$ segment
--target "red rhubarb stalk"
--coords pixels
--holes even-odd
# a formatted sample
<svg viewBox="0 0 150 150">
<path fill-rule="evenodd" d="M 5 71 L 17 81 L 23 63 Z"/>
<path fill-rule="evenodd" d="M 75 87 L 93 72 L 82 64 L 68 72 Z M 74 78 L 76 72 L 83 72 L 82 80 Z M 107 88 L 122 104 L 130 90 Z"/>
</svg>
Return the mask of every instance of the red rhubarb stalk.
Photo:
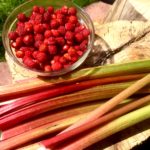
<svg viewBox="0 0 150 150">
<path fill-rule="evenodd" d="M 93 87 L 89 89 L 88 89 L 73 93 L 73 94 L 66 95 L 43 101 L 33 105 L 22 108 L 16 111 L 14 111 L 5 115 L 0 118 L 0 129 L 3 130 L 7 129 L 24 121 L 31 118 L 43 113 L 59 108 L 63 108 L 62 107 L 85 102 L 103 99 L 109 98 L 117 94 L 131 85 L 134 82 L 121 82 L 123 83 L 119 83 L 104 85 Z M 149 87 L 140 91 L 140 93 L 150 93 Z"/>
<path fill-rule="evenodd" d="M 141 79 L 137 81 L 133 84 L 115 96 L 108 101 L 104 104 L 93 111 L 85 118 L 82 120 L 81 120 L 75 124 L 71 126 L 64 131 L 63 132 L 67 131 L 74 128 L 79 127 L 79 126 L 89 124 L 87 123 L 91 122 L 100 117 L 109 111 L 116 106 L 122 101 L 132 95 L 139 90 L 145 86 L 150 83 L 150 74 L 147 75 Z"/>
<path fill-rule="evenodd" d="M 18 83 L 13 84 L 0 87 L 0 100 L 7 100 L 13 98 L 19 97 L 27 94 L 28 93 L 32 93 L 36 91 L 40 91 L 56 85 L 56 84 L 67 83 L 78 81 L 81 81 L 91 79 L 102 78 L 107 77 L 111 77 L 123 75 L 133 74 L 144 73 L 148 73 L 150 70 L 150 60 L 146 60 L 144 61 L 140 61 L 127 63 L 123 64 L 111 65 L 101 66 L 88 68 L 84 69 L 76 70 L 69 74 L 67 74 L 61 77 L 57 77 L 52 79 L 40 78 L 36 78 L 28 79 L 18 84 Z"/>
<path fill-rule="evenodd" d="M 7 105 L 0 108 L 0 115 L 4 115 L 4 114 L 9 112 L 18 108 L 21 108 L 25 106 L 30 105 L 34 103 L 40 102 L 40 101 L 51 98 L 65 94 L 66 94 L 82 90 L 95 86 L 104 84 L 120 82 L 124 81 L 128 81 L 138 79 L 144 76 L 144 74 L 136 74 L 134 75 L 130 75 L 114 77 L 103 78 L 91 80 L 79 82 L 78 83 L 74 83 L 70 85 L 65 85 L 61 87 L 57 86 L 52 89 L 51 88 L 48 90 L 36 93 L 37 94 L 32 94 L 28 96 L 23 97 L 16 99 L 12 99 L 15 101 Z"/>
<path fill-rule="evenodd" d="M 73 129 L 60 134 L 55 136 L 52 138 L 45 140 L 41 142 L 40 143 L 49 148 L 51 147 L 52 149 L 56 146 L 57 147 L 60 143 L 64 142 L 68 139 L 78 135 L 79 134 L 84 132 L 97 126 L 99 126 L 118 117 L 127 113 L 149 102 L 150 102 L 150 95 L 149 95 L 147 96 L 146 96 L 128 104 L 108 114 L 103 116 L 102 117 L 95 120 L 85 125 L 83 125 L 79 127 Z"/>
<path fill-rule="evenodd" d="M 65 108 L 62 110 L 58 109 L 57 111 L 52 112 L 47 115 L 41 116 L 40 118 L 36 118 L 36 120 L 30 121 L 20 125 L 1 132 L 1 140 L 5 140 L 9 138 L 23 133 L 38 127 L 48 123 L 52 122 L 66 118 L 70 117 L 74 115 L 78 115 L 79 114 L 88 112 L 96 108 L 104 102 L 93 102 L 91 103 L 83 104 L 81 105 L 80 103 L 80 107 L 76 106 L 69 106 Z"/>
<path fill-rule="evenodd" d="M 5 141 L 0 141 L 0 149 L 3 150 L 15 149 L 15 148 L 33 140 L 49 134 L 57 132 L 62 130 L 76 122 L 80 119 L 81 119 L 87 115 L 89 113 L 85 113 L 77 115 L 70 117 L 69 117 L 65 119 L 60 120 L 49 123 L 39 127 L 23 133 L 8 139 L 4 140 Z"/>
</svg>

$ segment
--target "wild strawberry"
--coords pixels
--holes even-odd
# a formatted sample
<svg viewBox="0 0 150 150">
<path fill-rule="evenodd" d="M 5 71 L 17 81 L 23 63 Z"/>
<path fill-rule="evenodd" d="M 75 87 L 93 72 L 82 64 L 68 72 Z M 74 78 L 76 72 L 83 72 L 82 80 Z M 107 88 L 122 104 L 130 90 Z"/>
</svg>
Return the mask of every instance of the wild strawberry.
<svg viewBox="0 0 150 150">
<path fill-rule="evenodd" d="M 47 9 L 47 10 L 51 15 L 54 11 L 54 8 L 51 6 L 50 5 Z"/>
<path fill-rule="evenodd" d="M 44 38 L 43 34 L 35 34 L 34 39 L 36 41 L 40 41 L 38 40 L 43 41 L 44 39 Z"/>
<path fill-rule="evenodd" d="M 33 34 L 32 36 L 31 34 L 29 35 L 24 36 L 23 40 L 24 44 L 29 45 L 33 44 L 34 40 Z"/>
<path fill-rule="evenodd" d="M 52 35 L 52 34 L 51 30 L 46 30 L 44 33 L 44 37 L 47 38 L 51 37 Z"/>
<path fill-rule="evenodd" d="M 23 41 L 22 37 L 18 37 L 16 40 L 16 45 L 19 49 L 22 45 L 23 47 Z"/>
<path fill-rule="evenodd" d="M 47 55 L 45 54 L 47 53 L 42 52 L 38 52 L 36 56 L 36 59 L 40 62 L 42 63 L 47 61 L 48 59 Z"/>
<path fill-rule="evenodd" d="M 39 7 L 37 6 L 33 6 L 33 9 L 31 9 L 35 12 L 39 13 Z"/>
<path fill-rule="evenodd" d="M 75 25 L 71 23 L 66 23 L 65 25 L 65 29 L 68 31 L 73 31 L 75 29 Z"/>
<path fill-rule="evenodd" d="M 53 60 L 56 61 L 54 62 L 59 61 L 60 57 L 61 56 L 57 55 L 53 57 Z"/>
<path fill-rule="evenodd" d="M 59 24 L 60 25 L 64 25 L 65 23 L 63 19 L 56 19 Z"/>
<path fill-rule="evenodd" d="M 82 56 L 83 55 L 83 51 L 78 50 L 77 52 L 78 56 Z"/>
<path fill-rule="evenodd" d="M 56 14 L 52 14 L 51 17 L 51 19 L 55 19 L 54 20 L 57 18 Z"/>
<path fill-rule="evenodd" d="M 48 23 L 44 23 L 42 24 L 44 29 L 45 30 L 49 30 L 50 28 L 49 24 Z"/>
<path fill-rule="evenodd" d="M 39 51 L 44 52 L 46 52 L 48 49 L 47 45 L 43 43 L 43 44 L 40 45 L 39 50 Z"/>
<path fill-rule="evenodd" d="M 59 25 L 58 21 L 56 19 L 54 20 L 55 19 L 51 20 L 50 25 L 52 29 L 56 29 Z"/>
<path fill-rule="evenodd" d="M 63 51 L 69 51 L 67 50 L 71 47 L 68 45 L 64 45 L 63 47 Z"/>
<path fill-rule="evenodd" d="M 10 44 L 12 48 L 18 49 L 17 44 L 16 46 L 16 42 L 11 42 Z"/>
<path fill-rule="evenodd" d="M 68 10 L 68 14 L 71 15 L 76 15 L 77 11 L 75 7 L 70 7 Z"/>
<path fill-rule="evenodd" d="M 20 37 L 21 36 L 22 36 L 28 33 L 26 32 L 25 28 L 25 24 L 23 23 L 24 24 L 19 24 L 17 27 L 16 31 Z"/>
<path fill-rule="evenodd" d="M 43 22 L 43 15 L 38 13 L 34 13 L 36 14 L 32 14 L 30 17 L 30 21 L 35 24 L 39 24 Z"/>
<path fill-rule="evenodd" d="M 86 28 L 85 25 L 81 24 L 80 23 L 79 30 L 81 31 L 85 29 Z"/>
<path fill-rule="evenodd" d="M 90 30 L 88 29 L 84 29 L 82 32 L 83 36 L 86 38 L 89 36 L 90 32 Z"/>
<path fill-rule="evenodd" d="M 76 56 L 77 55 L 76 50 L 72 47 L 71 46 L 68 50 L 68 54 L 71 56 Z"/>
<path fill-rule="evenodd" d="M 67 31 L 65 35 L 65 39 L 67 40 L 71 40 L 70 41 L 74 39 L 74 35 L 73 32 L 69 31 Z"/>
<path fill-rule="evenodd" d="M 52 28 L 51 32 L 54 37 L 58 37 L 60 35 L 58 31 L 59 30 L 53 29 Z"/>
<path fill-rule="evenodd" d="M 56 39 L 53 37 L 49 37 L 47 41 L 48 45 L 52 45 L 56 44 Z"/>
<path fill-rule="evenodd" d="M 71 40 L 67 40 L 66 43 L 70 46 L 74 45 L 73 44 L 73 41 Z"/>
<path fill-rule="evenodd" d="M 43 33 L 44 32 L 44 28 L 42 24 L 38 24 L 34 25 L 34 32 L 37 33 Z"/>
<path fill-rule="evenodd" d="M 63 46 L 65 43 L 65 41 L 63 37 L 57 37 L 56 40 L 57 44 L 61 46 Z"/>
<path fill-rule="evenodd" d="M 25 14 L 21 13 L 20 14 L 19 13 L 17 17 L 19 21 L 23 22 L 27 21 L 27 18 Z"/>
<path fill-rule="evenodd" d="M 33 26 L 30 22 L 26 22 L 25 25 L 25 31 L 29 33 L 31 33 L 33 30 Z"/>
<path fill-rule="evenodd" d="M 40 14 L 44 14 L 45 12 L 45 8 L 41 6 L 40 8 L 39 6 L 39 10 Z"/>
<path fill-rule="evenodd" d="M 88 42 L 89 41 L 85 40 L 80 44 L 80 48 L 82 51 L 86 50 Z"/>
<path fill-rule="evenodd" d="M 75 36 L 75 40 L 80 43 L 84 40 L 84 38 L 82 33 L 76 33 Z"/>
<path fill-rule="evenodd" d="M 15 41 L 18 36 L 18 33 L 16 31 L 12 31 L 10 32 L 9 32 L 8 36 L 10 40 L 11 40 Z"/>
<path fill-rule="evenodd" d="M 24 56 L 24 52 L 20 50 L 16 51 L 16 56 L 19 58 L 23 58 Z"/>
<path fill-rule="evenodd" d="M 71 60 L 71 56 L 67 53 L 66 53 L 63 55 L 65 59 L 70 61 Z"/>
<path fill-rule="evenodd" d="M 43 42 L 39 40 L 40 41 L 35 41 L 34 46 L 36 49 L 39 49 L 40 46 Z"/>
<path fill-rule="evenodd" d="M 51 72 L 52 70 L 52 69 L 50 65 L 45 65 L 44 67 L 44 71 L 47 72 Z"/>
<path fill-rule="evenodd" d="M 67 62 L 66 58 L 62 56 L 61 58 L 60 56 L 59 62 L 62 64 L 66 64 Z"/>
<path fill-rule="evenodd" d="M 27 50 L 24 52 L 25 56 L 30 57 L 32 57 L 32 52 L 33 51 Z"/>
<path fill-rule="evenodd" d="M 49 21 L 51 17 L 50 13 L 48 11 L 44 13 L 43 16 L 43 21 L 45 22 L 49 22 Z"/>
<path fill-rule="evenodd" d="M 56 15 L 57 19 L 65 19 L 65 15 L 61 14 L 62 13 L 57 13 Z"/>
<path fill-rule="evenodd" d="M 56 62 L 54 63 L 53 63 L 51 67 L 53 71 L 57 71 L 61 70 L 63 66 L 62 65 L 60 62 Z"/>
<path fill-rule="evenodd" d="M 76 16 L 70 16 L 69 18 L 69 22 L 75 24 L 79 21 L 78 20 Z"/>
<path fill-rule="evenodd" d="M 25 65 L 29 67 L 30 68 L 36 68 L 37 67 L 37 63 L 31 58 L 29 57 L 24 57 L 23 61 Z"/>
<path fill-rule="evenodd" d="M 57 52 L 57 47 L 54 45 L 50 45 L 49 47 L 48 45 L 48 50 L 50 55 L 55 55 Z"/>
<path fill-rule="evenodd" d="M 71 57 L 71 61 L 74 62 L 76 62 L 78 60 L 78 56 L 76 55 L 75 55 Z"/>
<path fill-rule="evenodd" d="M 75 45 L 74 48 L 76 51 L 80 50 L 80 46 L 79 45 Z"/>
<path fill-rule="evenodd" d="M 68 7 L 67 6 L 63 6 L 61 9 L 61 13 L 65 15 L 69 14 L 68 13 Z"/>
<path fill-rule="evenodd" d="M 58 31 L 62 36 L 65 35 L 66 31 L 64 26 L 60 26 L 58 29 Z"/>
<path fill-rule="evenodd" d="M 28 47 L 23 46 L 18 50 L 25 52 L 27 49 L 28 51 Z"/>
<path fill-rule="evenodd" d="M 44 44 L 48 45 L 49 41 L 48 37 L 47 39 L 46 37 L 43 42 Z"/>
<path fill-rule="evenodd" d="M 32 54 L 32 56 L 35 60 L 38 53 L 38 51 L 34 51 Z"/>
<path fill-rule="evenodd" d="M 56 14 L 61 14 L 61 9 L 57 9 L 55 12 L 56 16 L 58 15 Z"/>
</svg>

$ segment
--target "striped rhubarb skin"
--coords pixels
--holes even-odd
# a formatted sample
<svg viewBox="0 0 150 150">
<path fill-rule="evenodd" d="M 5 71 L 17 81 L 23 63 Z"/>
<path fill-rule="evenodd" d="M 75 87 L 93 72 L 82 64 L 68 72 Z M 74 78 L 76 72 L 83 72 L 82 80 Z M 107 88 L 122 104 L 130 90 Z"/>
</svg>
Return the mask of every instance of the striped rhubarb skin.
<svg viewBox="0 0 150 150">
<path fill-rule="evenodd" d="M 142 73 L 146 73 L 150 72 L 150 60 L 146 60 L 142 61 L 139 61 L 121 64 L 110 65 L 94 67 L 82 69 L 77 70 L 65 75 L 60 77 L 56 77 L 52 79 L 46 78 L 36 78 L 28 79 L 18 83 L 16 83 L 9 85 L 4 86 L 0 86 L 0 100 L 3 101 L 22 96 L 26 95 L 29 93 L 38 92 L 36 91 L 44 90 L 48 88 L 53 87 L 57 84 L 57 85 L 65 84 L 72 82 L 87 80 L 92 79 L 102 78 L 107 77 L 111 77 L 123 75 L 135 74 Z"/>
<path fill-rule="evenodd" d="M 114 83 L 126 81 L 135 80 L 140 78 L 144 76 L 146 74 L 137 74 L 133 75 L 130 75 L 114 77 L 103 78 L 90 80 L 80 82 L 76 83 L 73 83 L 69 85 L 60 86 L 52 88 L 48 89 L 50 90 L 44 90 L 46 91 L 39 92 L 35 94 L 30 94 L 30 95 L 15 99 L 12 100 L 14 101 L 9 104 L 0 108 L 0 116 L 1 116 L 9 112 L 17 109 L 18 108 L 22 108 L 25 106 L 33 104 L 44 100 L 47 99 L 62 95 L 67 94 L 78 91 L 86 89 L 94 86 L 106 84 L 110 83 Z"/>
<path fill-rule="evenodd" d="M 0 129 L 3 130 L 7 129 L 24 121 L 31 118 L 43 113 L 59 108 L 63 108 L 62 107 L 85 102 L 103 99 L 109 98 L 117 94 L 126 88 L 130 86 L 133 82 L 122 82 L 120 83 L 110 84 L 97 86 L 71 94 L 66 95 L 43 101 L 36 104 L 31 105 L 17 110 L 7 114 L 7 115 L 2 116 L 0 119 Z M 144 88 L 138 93 L 150 93 L 150 88 L 148 87 Z"/>
<path fill-rule="evenodd" d="M 9 138 L 23 133 L 31 130 L 38 127 L 42 126 L 42 125 L 57 121 L 69 117 L 76 115 L 77 115 L 88 112 L 92 110 L 93 110 L 105 102 L 91 102 L 93 103 L 88 102 L 90 103 L 80 104 L 80 108 L 78 105 L 65 107 L 63 110 L 61 109 L 56 110 L 49 113 L 45 115 L 43 115 L 39 118 L 36 118 L 35 120 L 27 122 L 18 126 L 11 128 L 7 130 L 2 131 L 1 134 L 1 140 L 5 140 Z"/>
</svg>

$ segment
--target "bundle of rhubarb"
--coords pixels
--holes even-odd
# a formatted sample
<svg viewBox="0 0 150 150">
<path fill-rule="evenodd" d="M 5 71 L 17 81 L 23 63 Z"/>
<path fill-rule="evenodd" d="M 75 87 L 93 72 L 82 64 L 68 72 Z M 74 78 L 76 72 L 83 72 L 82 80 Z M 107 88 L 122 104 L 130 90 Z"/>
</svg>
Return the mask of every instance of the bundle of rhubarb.
<svg viewBox="0 0 150 150">
<path fill-rule="evenodd" d="M 39 148 L 72 150 L 83 149 L 113 134 L 140 122 L 150 118 L 150 64 L 150 60 L 144 60 L 129 63 L 108 65 L 88 68 L 83 69 L 79 69 L 63 76 L 50 79 L 48 78 L 36 78 L 26 79 L 17 83 L 0 87 L 0 128 L 1 132 L 0 150 L 21 149 L 37 150 Z"/>
</svg>

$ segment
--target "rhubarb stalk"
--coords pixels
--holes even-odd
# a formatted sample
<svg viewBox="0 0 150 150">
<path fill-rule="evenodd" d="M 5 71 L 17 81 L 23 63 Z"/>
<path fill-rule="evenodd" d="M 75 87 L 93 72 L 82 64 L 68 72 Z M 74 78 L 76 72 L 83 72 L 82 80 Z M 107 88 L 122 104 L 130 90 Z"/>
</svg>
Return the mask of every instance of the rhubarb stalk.
<svg viewBox="0 0 150 150">
<path fill-rule="evenodd" d="M 99 117 L 100 117 L 109 111 L 116 106 L 122 101 L 130 96 L 145 86 L 150 83 L 150 74 L 147 75 L 141 79 L 137 81 L 126 89 L 121 92 L 112 98 L 101 106 L 96 109 L 89 114 L 86 118 L 80 121 L 63 131 L 64 132 L 71 129 L 78 127 L 82 125 L 84 125 L 88 124 L 88 123 L 93 121 Z"/>
<path fill-rule="evenodd" d="M 113 83 L 125 81 L 129 81 L 138 79 L 144 76 L 146 74 L 136 74 L 134 75 L 130 75 L 114 77 L 103 78 L 91 80 L 79 82 L 78 83 L 74 83 L 70 85 L 65 85 L 60 87 L 59 85 L 57 88 L 57 86 L 51 89 L 36 93 L 37 94 L 31 94 L 28 96 L 20 97 L 22 98 L 13 99 L 13 103 L 12 101 L 9 105 L 4 106 L 0 108 L 0 115 L 4 115 L 4 114 L 9 112 L 18 108 L 23 108 L 25 106 L 42 101 L 43 100 L 51 98 L 62 95 L 78 91 L 86 89 L 94 86 L 106 84 L 111 83 Z"/>
<path fill-rule="evenodd" d="M 146 96 L 128 104 L 112 112 L 107 114 L 107 115 L 102 116 L 102 117 L 97 119 L 92 122 L 91 122 L 85 126 L 81 126 L 65 132 L 55 136 L 54 137 L 40 142 L 41 143 L 34 144 L 34 146 L 43 145 L 46 147 L 53 149 L 57 149 L 57 145 L 58 146 L 63 143 L 68 139 L 72 138 L 77 135 L 86 131 L 88 132 L 87 130 L 97 127 L 107 122 L 109 122 L 114 119 L 131 111 L 146 104 L 146 103 L 150 102 L 150 95 Z M 33 150 L 33 145 L 27 147 L 28 149 Z"/>
<path fill-rule="evenodd" d="M 132 110 L 137 108 L 149 102 L 150 102 L 150 95 L 149 95 L 147 96 L 146 96 L 140 99 L 130 103 L 110 113 L 105 115 L 100 118 L 99 118 L 88 124 L 85 125 L 87 126 L 81 126 L 65 132 L 54 137 L 48 140 L 46 140 L 42 142 L 41 143 L 45 145 L 47 147 L 51 147 L 51 146 L 53 147 L 59 145 L 59 143 L 63 142 L 67 139 L 72 138 L 72 137 L 84 132 L 88 130 L 97 126 L 101 126 L 100 125 L 114 119 L 131 111 Z"/>
<path fill-rule="evenodd" d="M 93 110 L 103 103 L 104 102 L 94 102 L 90 103 L 89 103 L 82 105 L 80 103 L 80 106 L 71 106 L 67 107 L 62 110 L 59 109 L 59 110 L 52 112 L 47 115 L 45 115 L 35 120 L 27 122 L 18 126 L 11 128 L 7 130 L 2 131 L 1 134 L 1 140 L 5 140 L 9 138 L 23 133 L 38 127 L 43 125 L 49 123 L 66 118 L 70 117 L 74 115 L 79 115 L 79 114 L 88 112 Z"/>
<path fill-rule="evenodd" d="M 79 139 L 73 142 L 62 148 L 60 149 L 63 150 L 80 150 L 84 149 L 89 146 L 97 142 L 102 140 L 102 139 L 106 138 L 111 135 L 132 126 L 145 120 L 150 118 L 150 105 L 148 105 L 144 107 L 129 113 L 109 123 L 104 126 L 100 127 L 93 131 L 89 133 L 82 137 L 79 137 Z"/>
<path fill-rule="evenodd" d="M 64 119 L 57 121 L 52 122 L 47 124 L 31 130 L 27 132 L 25 132 L 21 134 L 11 138 L 7 139 L 3 141 L 0 141 L 0 149 L 3 150 L 15 149 L 17 147 L 21 145 L 31 141 L 37 138 L 47 135 L 51 133 L 54 133 L 62 130 L 76 122 L 80 119 L 81 119 L 87 115 L 87 113 L 82 113 L 84 114 L 75 115 L 75 116 Z"/>
<path fill-rule="evenodd" d="M 55 86 L 56 84 L 67 83 L 77 81 L 92 79 L 108 77 L 112 77 L 116 76 L 132 74 L 145 73 L 146 73 L 150 72 L 150 60 L 145 60 L 143 61 L 139 61 L 121 64 L 109 65 L 94 67 L 83 69 L 77 70 L 72 72 L 72 73 L 65 75 L 61 77 L 57 77 L 52 79 L 38 78 L 34 78 L 26 80 L 18 84 L 18 83 L 13 84 L 0 87 L 0 99 L 2 100 L 6 100 L 12 98 L 21 96 L 31 92 L 32 93 L 36 91 L 47 89 L 47 88 Z"/>
<path fill-rule="evenodd" d="M 97 100 L 104 99 L 112 97 L 120 92 L 130 86 L 133 82 L 122 82 L 124 83 L 119 83 L 104 85 L 93 87 L 89 89 L 84 90 L 70 94 L 64 96 L 58 97 L 34 104 L 10 113 L 1 117 L 0 120 L 0 129 L 3 130 L 7 129 L 13 126 L 22 122 L 23 121 L 48 111 L 56 109 L 62 107 L 85 102 Z M 138 92 L 141 93 L 150 93 L 150 91 L 149 87 L 148 87 Z"/>
</svg>

